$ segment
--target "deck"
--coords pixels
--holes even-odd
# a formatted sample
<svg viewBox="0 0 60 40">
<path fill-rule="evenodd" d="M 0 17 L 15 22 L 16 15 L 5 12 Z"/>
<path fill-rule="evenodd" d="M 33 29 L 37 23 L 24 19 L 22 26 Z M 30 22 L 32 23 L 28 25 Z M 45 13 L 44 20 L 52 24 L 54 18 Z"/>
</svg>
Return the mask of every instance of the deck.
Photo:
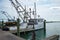
<svg viewBox="0 0 60 40">
<path fill-rule="evenodd" d="M 47 38 L 43 39 L 46 40 L 59 40 L 59 35 L 54 35 L 52 36 L 51 36 Z"/>
<path fill-rule="evenodd" d="M 33 30 L 35 31 L 36 29 L 33 29 L 33 28 L 24 28 L 24 29 L 20 29 L 20 32 L 28 32 L 28 31 L 33 31 Z M 17 30 L 11 30 L 9 31 L 10 33 L 16 33 L 17 32 Z M 41 29 L 43 29 L 42 27 Z M 38 29 L 37 29 L 38 30 Z"/>
<path fill-rule="evenodd" d="M 18 37 L 6 31 L 4 31 L 0 30 L 0 40 L 26 40 L 20 37 Z"/>
</svg>

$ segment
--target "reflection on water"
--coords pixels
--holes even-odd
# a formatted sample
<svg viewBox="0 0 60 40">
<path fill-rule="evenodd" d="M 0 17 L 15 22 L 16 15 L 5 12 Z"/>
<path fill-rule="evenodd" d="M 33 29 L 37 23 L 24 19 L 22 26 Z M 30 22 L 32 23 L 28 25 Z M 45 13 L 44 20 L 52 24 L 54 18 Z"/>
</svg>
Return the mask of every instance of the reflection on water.
<svg viewBox="0 0 60 40">
<path fill-rule="evenodd" d="M 58 34 L 56 35 L 60 35 L 60 23 L 46 23 L 46 32 L 43 31 L 45 30 L 39 30 L 35 31 L 36 36 L 36 40 L 41 40 L 45 38 L 50 36 Z M 29 33 L 21 34 L 21 37 L 25 38 L 27 40 L 31 40 L 32 38 L 32 32 L 27 32 Z"/>
<path fill-rule="evenodd" d="M 45 36 L 44 30 L 37 30 L 36 32 L 35 30 L 35 34 L 36 38 L 35 36 L 36 40 L 41 40 L 46 37 Z M 32 38 L 32 32 L 27 32 L 29 33 L 21 34 L 21 37 L 25 38 L 27 40 L 31 40 Z"/>
</svg>

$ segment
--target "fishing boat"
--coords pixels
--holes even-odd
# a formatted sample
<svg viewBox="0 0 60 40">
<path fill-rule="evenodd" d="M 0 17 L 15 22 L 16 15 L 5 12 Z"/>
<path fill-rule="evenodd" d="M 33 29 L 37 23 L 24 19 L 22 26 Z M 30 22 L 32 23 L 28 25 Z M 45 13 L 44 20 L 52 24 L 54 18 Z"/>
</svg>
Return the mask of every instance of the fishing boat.
<svg viewBox="0 0 60 40">
<path fill-rule="evenodd" d="M 28 23 L 20 23 L 20 29 L 33 29 L 33 24 L 34 26 L 35 31 L 36 30 L 45 28 L 44 27 L 44 19 L 30 19 Z M 10 29 L 11 30 L 17 30 L 17 26 L 13 26 L 15 27 L 11 26 Z"/>
<path fill-rule="evenodd" d="M 41 18 L 37 18 L 37 16 L 36 16 L 37 14 L 36 14 L 36 3 L 34 3 L 34 10 L 32 12 L 30 7 L 30 12 L 29 12 L 26 10 L 26 5 L 25 8 L 17 0 L 15 0 L 16 3 L 13 2 L 13 0 L 9 0 L 13 6 L 16 9 L 17 13 L 19 15 L 19 19 L 22 19 L 23 22 L 22 23 L 20 22 L 20 29 L 27 29 L 27 28 L 33 28 L 33 25 L 34 25 L 34 28 L 35 30 L 44 28 L 43 24 L 44 25 L 44 19 Z M 16 24 L 16 21 L 15 22 L 12 22 L 12 21 L 9 22 L 9 21 L 5 23 L 7 26 L 10 26 L 9 28 L 9 30 L 17 30 L 17 26 L 15 25 Z M 14 27 L 13 26 L 10 26 L 10 23 L 11 25 L 13 24 L 13 25 L 15 25 Z M 31 15 L 33 15 L 34 16 L 34 18 L 31 17 Z M 19 10 L 21 8 L 23 11 Z M 23 13 L 24 12 L 24 14 L 21 15 L 21 13 Z M 24 17 L 21 16 L 23 15 Z M 17 5 L 16 4 L 17 4 Z M 32 13 L 32 14 L 31 14 Z M 34 15 L 33 15 L 34 14 Z"/>
</svg>

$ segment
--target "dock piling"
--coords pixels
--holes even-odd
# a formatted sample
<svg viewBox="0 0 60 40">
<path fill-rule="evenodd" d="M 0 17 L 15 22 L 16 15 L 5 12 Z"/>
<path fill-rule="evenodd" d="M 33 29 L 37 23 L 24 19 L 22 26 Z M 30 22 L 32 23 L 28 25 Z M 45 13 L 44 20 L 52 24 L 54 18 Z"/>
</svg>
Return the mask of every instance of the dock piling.
<svg viewBox="0 0 60 40">
<path fill-rule="evenodd" d="M 18 17 L 17 22 L 17 36 L 20 36 L 20 21 Z"/>
<path fill-rule="evenodd" d="M 4 26 L 4 21 L 2 19 L 2 27 L 1 27 L 3 30 Z"/>
<path fill-rule="evenodd" d="M 36 39 L 35 36 L 36 35 L 34 30 L 32 32 L 32 40 L 35 40 Z M 33 25 L 33 29 L 35 29 L 34 27 L 34 23 Z"/>
<path fill-rule="evenodd" d="M 44 20 L 44 31 L 46 31 L 46 20 Z"/>
</svg>

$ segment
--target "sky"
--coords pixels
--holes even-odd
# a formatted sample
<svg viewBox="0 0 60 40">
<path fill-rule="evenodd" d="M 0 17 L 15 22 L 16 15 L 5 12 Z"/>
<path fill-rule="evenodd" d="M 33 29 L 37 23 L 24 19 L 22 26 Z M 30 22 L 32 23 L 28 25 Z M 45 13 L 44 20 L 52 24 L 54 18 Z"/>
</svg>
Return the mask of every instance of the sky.
<svg viewBox="0 0 60 40">
<path fill-rule="evenodd" d="M 46 19 L 48 21 L 53 21 L 51 20 L 56 21 L 60 21 L 60 0 L 17 0 L 22 4 L 20 5 L 25 6 L 25 4 L 27 8 L 32 8 L 33 11 L 34 7 L 34 2 L 36 2 L 37 15 L 40 15 L 40 17 Z M 15 9 L 11 4 L 9 0 L 0 0 L 0 11 L 2 10 L 8 12 L 10 16 L 11 15 L 13 19 L 14 15 L 17 19 L 18 14 L 17 16 L 17 13 Z M 1 15 L 1 11 L 0 13 L 0 15 Z M 1 16 L 0 16 L 0 17 L 1 17 Z"/>
</svg>

